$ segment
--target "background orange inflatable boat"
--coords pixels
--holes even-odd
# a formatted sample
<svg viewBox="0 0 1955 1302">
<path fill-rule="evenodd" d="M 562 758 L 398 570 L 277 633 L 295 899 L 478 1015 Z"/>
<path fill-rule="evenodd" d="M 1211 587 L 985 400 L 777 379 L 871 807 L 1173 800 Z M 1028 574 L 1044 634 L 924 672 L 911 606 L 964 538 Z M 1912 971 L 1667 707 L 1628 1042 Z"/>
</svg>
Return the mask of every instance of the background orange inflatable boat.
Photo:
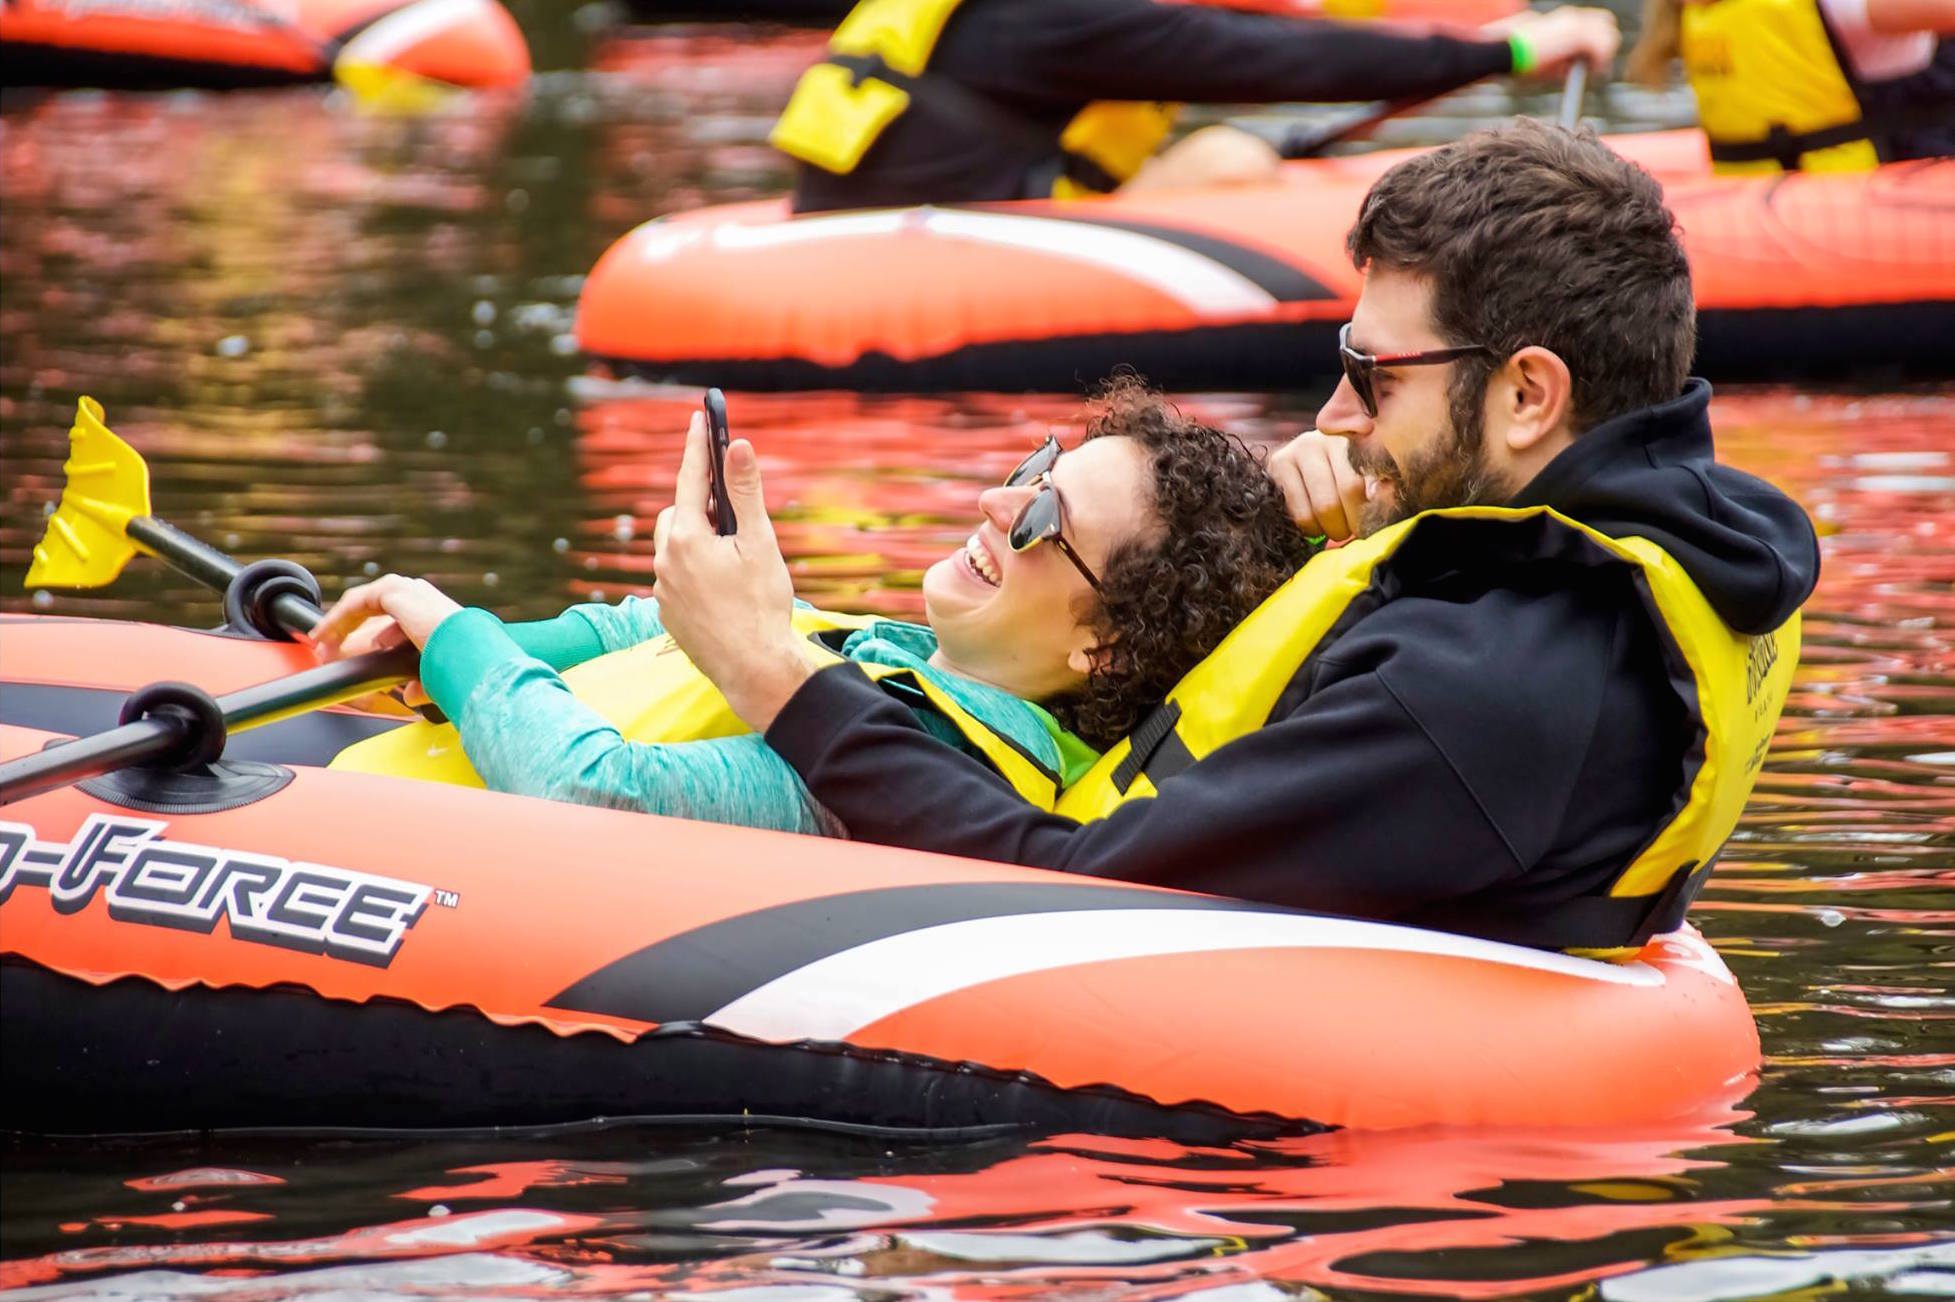
<svg viewBox="0 0 1955 1302">
<path fill-rule="evenodd" d="M 1748 1089 L 1760 1047 L 1743 995 L 1712 949 L 1688 930 L 1656 940 L 1631 963 L 1607 964 L 1435 933 L 924 854 L 572 806 L 316 768 L 389 719 L 343 711 L 309 714 L 237 736 L 218 773 L 184 776 L 129 770 L 0 808 L 0 1048 L 12 1129 L 58 1134 L 234 1126 L 430 1127 L 541 1124 L 638 1115 L 776 1116 L 840 1124 L 940 1128 L 1007 1123 L 1191 1136 L 1338 1126 L 1635 1124 L 1728 1104 Z M 111 722 L 126 689 L 152 678 L 183 677 L 217 693 L 288 674 L 310 658 L 289 644 L 104 621 L 7 617 L 0 755 L 10 759 Z"/>
<path fill-rule="evenodd" d="M 1304 388 L 1332 378 L 1336 335 L 1361 285 L 1342 244 L 1366 190 L 1403 150 L 1287 164 L 1279 184 L 1085 200 L 879 210 L 790 217 L 781 201 L 715 207 L 648 223 L 625 235 L 600 259 L 582 291 L 576 330 L 582 348 L 617 373 L 743 389 L 1078 390 L 1125 362 L 1167 388 Z M 1955 373 L 1955 161 L 1897 164 L 1864 174 L 1751 178 L 1712 177 L 1699 132 L 1612 137 L 1615 147 L 1662 177 L 1693 265 L 1700 316 L 1699 371 L 1715 380 Z"/>
<path fill-rule="evenodd" d="M 8 85 L 92 85 L 113 87 L 250 86 L 328 80 L 336 58 L 391 68 L 451 86 L 480 87 L 521 84 L 530 71 L 528 48 L 515 22 L 497 0 L 176 0 L 164 6 L 145 0 L 93 0 L 82 6 L 55 0 L 8 0 L 0 6 L 0 72 Z"/>
</svg>

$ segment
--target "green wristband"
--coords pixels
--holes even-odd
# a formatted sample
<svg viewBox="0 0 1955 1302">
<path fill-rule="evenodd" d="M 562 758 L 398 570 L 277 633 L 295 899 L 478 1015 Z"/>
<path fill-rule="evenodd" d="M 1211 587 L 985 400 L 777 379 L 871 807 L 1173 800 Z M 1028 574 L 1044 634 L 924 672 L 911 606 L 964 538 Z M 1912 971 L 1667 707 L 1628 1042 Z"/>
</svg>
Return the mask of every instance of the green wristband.
<svg viewBox="0 0 1955 1302">
<path fill-rule="evenodd" d="M 1517 75 L 1524 75 L 1533 71 L 1538 65 L 1538 58 L 1530 42 L 1520 32 L 1513 32 L 1507 37 L 1512 61 L 1512 72 Z"/>
</svg>

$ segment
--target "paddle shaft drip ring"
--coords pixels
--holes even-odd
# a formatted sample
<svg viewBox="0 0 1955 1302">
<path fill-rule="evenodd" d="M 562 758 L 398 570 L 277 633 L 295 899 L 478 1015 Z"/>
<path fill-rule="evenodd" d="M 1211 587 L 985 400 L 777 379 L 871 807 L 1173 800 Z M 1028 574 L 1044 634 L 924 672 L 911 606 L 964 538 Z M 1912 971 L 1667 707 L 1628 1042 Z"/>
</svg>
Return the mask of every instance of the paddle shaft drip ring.
<svg viewBox="0 0 1955 1302">
<path fill-rule="evenodd" d="M 253 633 L 268 640 L 294 641 L 291 625 L 277 617 L 282 598 L 298 598 L 311 606 L 310 618 L 316 618 L 323 605 L 322 589 L 314 576 L 303 566 L 286 559 L 263 559 L 246 564 L 232 578 L 224 591 L 223 606 L 227 626 L 239 632 Z"/>
<path fill-rule="evenodd" d="M 178 718 L 186 728 L 182 742 L 170 751 L 145 762 L 144 767 L 188 772 L 206 767 L 224 755 L 228 729 L 222 707 L 210 694 L 192 684 L 167 680 L 144 686 L 131 694 L 122 705 L 117 723 L 125 725 L 146 718 Z"/>
</svg>

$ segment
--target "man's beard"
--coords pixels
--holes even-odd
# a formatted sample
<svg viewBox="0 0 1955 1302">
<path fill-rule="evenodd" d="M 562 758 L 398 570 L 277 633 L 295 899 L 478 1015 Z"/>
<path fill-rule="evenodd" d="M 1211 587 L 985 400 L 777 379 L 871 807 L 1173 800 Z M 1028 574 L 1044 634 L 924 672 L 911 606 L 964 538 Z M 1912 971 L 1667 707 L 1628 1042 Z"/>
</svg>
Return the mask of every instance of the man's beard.
<svg viewBox="0 0 1955 1302">
<path fill-rule="evenodd" d="M 1382 445 L 1363 443 L 1353 445 L 1350 456 L 1353 470 L 1390 481 L 1393 490 L 1389 500 L 1370 500 L 1362 508 L 1360 533 L 1368 535 L 1423 511 L 1477 505 L 1499 505 L 1512 497 L 1511 488 L 1485 458 L 1484 382 L 1468 394 L 1456 386 L 1451 394 L 1448 430 L 1401 465 Z"/>
</svg>

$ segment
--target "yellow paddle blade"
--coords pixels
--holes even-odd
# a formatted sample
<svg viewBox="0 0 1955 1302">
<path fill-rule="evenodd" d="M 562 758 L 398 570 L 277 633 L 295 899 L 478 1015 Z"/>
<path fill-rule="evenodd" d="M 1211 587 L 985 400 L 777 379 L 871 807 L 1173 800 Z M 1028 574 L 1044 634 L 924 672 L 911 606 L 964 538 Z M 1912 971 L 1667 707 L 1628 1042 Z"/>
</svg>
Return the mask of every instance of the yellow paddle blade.
<svg viewBox="0 0 1955 1302">
<path fill-rule="evenodd" d="M 35 548 L 25 587 L 93 588 L 108 585 L 140 550 L 126 535 L 130 519 L 150 514 L 149 471 L 140 454 L 105 426 L 101 405 L 86 395 L 79 400 L 76 419 L 71 429 L 63 492 L 41 542 Z"/>
<path fill-rule="evenodd" d="M 363 110 L 386 115 L 412 116 L 432 111 L 448 102 L 456 92 L 456 88 L 396 67 L 341 57 L 333 65 L 335 81 L 351 94 L 356 104 Z"/>
</svg>

